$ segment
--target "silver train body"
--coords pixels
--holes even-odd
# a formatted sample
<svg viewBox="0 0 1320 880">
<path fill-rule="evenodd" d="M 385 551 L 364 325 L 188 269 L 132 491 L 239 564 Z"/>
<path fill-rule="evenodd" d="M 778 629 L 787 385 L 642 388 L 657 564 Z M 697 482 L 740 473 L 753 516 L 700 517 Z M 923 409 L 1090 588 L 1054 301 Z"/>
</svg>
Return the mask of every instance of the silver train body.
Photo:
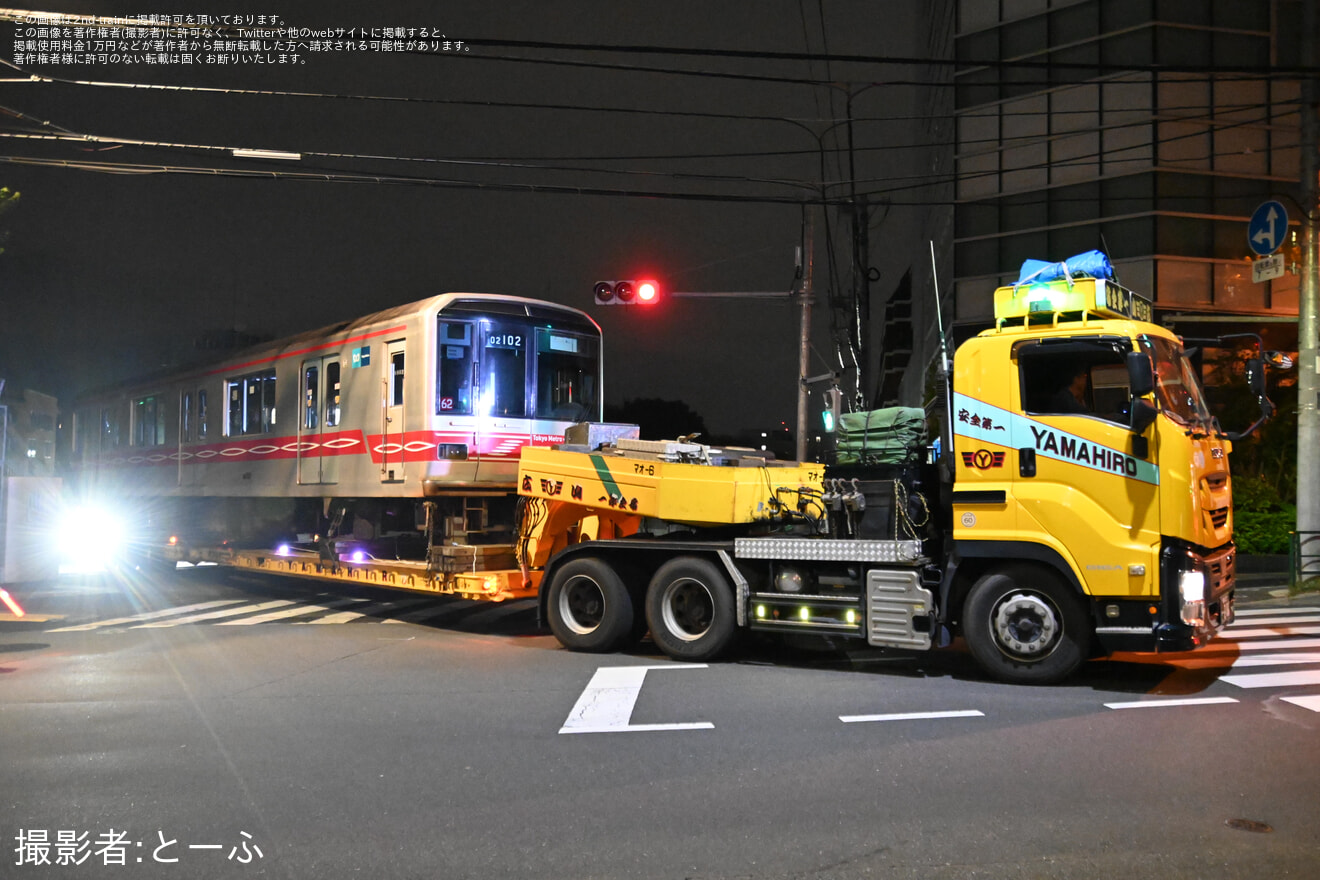
<svg viewBox="0 0 1320 880">
<path fill-rule="evenodd" d="M 585 313 L 553 303 L 503 295 L 448 293 L 251 348 L 209 365 L 136 381 L 85 396 L 74 408 L 71 470 L 84 493 L 123 502 L 140 498 L 144 514 L 168 531 L 185 522 L 212 539 L 260 541 L 266 532 L 314 531 L 338 499 L 363 523 L 360 530 L 377 536 L 390 528 L 383 501 L 436 501 L 433 511 L 452 523 L 447 538 L 482 532 L 493 523 L 487 499 L 504 497 L 511 506 L 520 448 L 561 442 L 567 426 L 583 420 L 601 420 L 603 400 L 600 327 Z M 405 513 L 422 521 L 416 504 Z"/>
</svg>

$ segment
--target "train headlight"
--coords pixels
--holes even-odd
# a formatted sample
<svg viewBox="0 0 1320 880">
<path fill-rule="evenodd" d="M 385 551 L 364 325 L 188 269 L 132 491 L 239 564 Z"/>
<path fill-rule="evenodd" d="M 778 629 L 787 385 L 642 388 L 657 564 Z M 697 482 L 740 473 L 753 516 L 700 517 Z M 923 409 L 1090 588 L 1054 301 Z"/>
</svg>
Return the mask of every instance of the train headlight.
<svg viewBox="0 0 1320 880">
<path fill-rule="evenodd" d="M 92 573 L 102 571 L 122 556 L 127 544 L 127 533 L 122 520 L 114 511 L 98 506 L 86 505 L 71 509 L 66 515 L 55 541 L 61 561 L 59 568 L 61 573 Z"/>
</svg>

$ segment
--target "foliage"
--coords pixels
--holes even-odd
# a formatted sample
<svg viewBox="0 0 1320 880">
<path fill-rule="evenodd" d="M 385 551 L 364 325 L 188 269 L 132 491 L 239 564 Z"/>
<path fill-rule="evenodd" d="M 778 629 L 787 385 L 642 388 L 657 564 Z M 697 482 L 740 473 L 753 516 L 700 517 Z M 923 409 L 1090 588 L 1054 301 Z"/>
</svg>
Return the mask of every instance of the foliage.
<svg viewBox="0 0 1320 880">
<path fill-rule="evenodd" d="M 17 204 L 20 198 L 20 192 L 10 190 L 8 187 L 0 187 L 0 216 Z M 0 245 L 2 245 L 8 239 L 8 230 L 0 229 Z M 0 254 L 4 252 L 3 246 L 0 246 Z"/>
<path fill-rule="evenodd" d="M 1295 506 L 1284 501 L 1273 484 L 1262 476 L 1241 475 L 1233 477 L 1234 537 L 1239 553 L 1248 555 L 1285 554 L 1289 552 L 1291 534 L 1296 522 Z"/>
<path fill-rule="evenodd" d="M 1294 502 L 1296 497 L 1297 370 L 1281 371 L 1267 370 L 1267 394 L 1276 406 L 1275 414 L 1249 437 L 1235 442 L 1230 457 L 1230 468 L 1235 477 L 1234 504 L 1251 508 L 1251 504 L 1239 496 L 1237 482 L 1242 478 L 1256 478 L 1269 484 L 1282 502 Z M 1213 413 L 1226 430 L 1242 430 L 1259 418 L 1259 408 L 1245 381 L 1245 362 L 1254 352 L 1244 349 L 1210 349 L 1205 353 L 1206 389 Z"/>
</svg>

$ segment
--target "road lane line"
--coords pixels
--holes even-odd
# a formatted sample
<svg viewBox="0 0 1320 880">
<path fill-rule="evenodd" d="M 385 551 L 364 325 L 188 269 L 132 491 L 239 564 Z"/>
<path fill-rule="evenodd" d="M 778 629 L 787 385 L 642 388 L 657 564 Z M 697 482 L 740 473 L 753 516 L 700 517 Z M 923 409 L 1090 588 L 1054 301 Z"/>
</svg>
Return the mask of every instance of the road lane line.
<svg viewBox="0 0 1320 880">
<path fill-rule="evenodd" d="M 984 713 L 978 710 L 951 710 L 947 711 L 905 713 L 846 716 L 839 716 L 840 721 L 847 723 L 939 719 L 971 717 L 984 717 Z"/>
<path fill-rule="evenodd" d="M 1320 639 L 1297 639 L 1285 637 L 1273 640 L 1250 641 L 1239 643 L 1235 643 L 1221 636 L 1214 639 L 1205 646 L 1186 652 L 1179 652 L 1185 656 L 1193 656 L 1258 651 L 1271 651 L 1286 648 L 1320 648 Z"/>
<path fill-rule="evenodd" d="M 1112 709 L 1161 708 L 1189 706 L 1235 703 L 1240 701 L 1230 697 L 1212 697 L 1210 698 L 1190 698 L 1159 700 L 1151 700 L 1128 702 L 1105 703 L 1104 707 Z"/>
<path fill-rule="evenodd" d="M 222 621 L 216 624 L 232 626 L 252 625 L 299 616 L 320 611 L 327 611 L 357 602 L 368 601 L 360 598 L 345 598 L 321 604 L 297 605 L 291 608 L 278 610 L 239 620 Z"/>
<path fill-rule="evenodd" d="M 1256 617 L 1274 615 L 1291 615 L 1320 614 L 1320 606 L 1300 606 L 1294 607 L 1254 608 L 1239 608 L 1235 610 L 1236 617 Z"/>
<path fill-rule="evenodd" d="M 1308 615 L 1279 616 L 1265 617 L 1254 617 L 1237 624 L 1231 625 L 1226 629 L 1230 632 L 1239 626 L 1244 624 L 1254 627 L 1278 625 L 1288 626 L 1300 623 L 1320 623 L 1320 614 L 1312 614 Z"/>
<path fill-rule="evenodd" d="M 294 600 L 275 600 L 256 604 L 191 615 L 186 617 L 172 620 L 142 624 L 129 628 L 164 628 L 204 621 L 240 615 L 295 604 Z"/>
<path fill-rule="evenodd" d="M 1298 671 L 1278 673 L 1267 673 L 1221 676 L 1220 680 L 1241 688 L 1284 687 L 1320 684 L 1320 669 Z"/>
<path fill-rule="evenodd" d="M 707 664 L 670 664 L 658 666 L 599 667 L 559 730 L 560 734 L 658 731 L 712 729 L 714 725 L 707 722 L 665 724 L 631 724 L 630 719 L 648 670 L 703 669 Z"/>
<path fill-rule="evenodd" d="M 227 605 L 231 605 L 245 601 L 241 599 L 231 599 L 229 600 L 217 600 L 172 608 L 130 616 L 105 620 L 79 625 L 47 630 L 45 632 L 63 632 L 88 631 L 103 627 L 158 619 L 163 617 Z"/>
<path fill-rule="evenodd" d="M 1320 712 L 1320 695 L 1310 695 L 1293 697 L 1289 696 L 1282 697 L 1283 701 L 1291 703 L 1314 712 Z"/>
<path fill-rule="evenodd" d="M 1261 666 L 1311 664 L 1320 663 L 1320 652 L 1297 652 L 1293 653 L 1264 654 L 1248 656 L 1239 658 L 1230 665 L 1232 669 Z"/>
</svg>

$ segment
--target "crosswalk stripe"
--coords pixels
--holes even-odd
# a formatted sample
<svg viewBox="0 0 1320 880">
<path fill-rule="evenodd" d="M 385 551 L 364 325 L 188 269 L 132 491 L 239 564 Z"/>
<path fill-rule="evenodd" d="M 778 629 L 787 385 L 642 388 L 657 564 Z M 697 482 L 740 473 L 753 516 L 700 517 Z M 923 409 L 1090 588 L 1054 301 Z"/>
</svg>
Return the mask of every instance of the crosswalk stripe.
<svg viewBox="0 0 1320 880">
<path fill-rule="evenodd" d="M 1320 626 L 1277 626 L 1279 627 L 1261 628 L 1236 629 L 1230 627 L 1221 638 L 1227 641 L 1241 639 L 1266 638 L 1294 635 L 1320 635 Z"/>
<path fill-rule="evenodd" d="M 104 627 L 157 619 L 187 612 L 235 604 L 244 600 L 238 599 L 217 600 L 155 611 L 136 615 L 93 622 L 79 625 L 47 630 L 45 632 L 66 632 L 89 631 Z"/>
<path fill-rule="evenodd" d="M 383 611 L 389 611 L 412 607 L 423 602 L 432 601 L 428 598 L 399 602 L 385 602 L 373 604 L 359 611 L 345 611 L 308 621 L 297 621 L 292 625 L 335 624 L 343 623 L 366 616 L 371 616 Z"/>
<path fill-rule="evenodd" d="M 1320 663 L 1320 652 L 1297 652 L 1295 653 L 1265 654 L 1242 657 L 1231 663 L 1233 669 L 1248 667 L 1278 665 L 1291 665 L 1307 663 Z"/>
<path fill-rule="evenodd" d="M 1320 639 L 1294 638 L 1283 638 L 1270 640 L 1235 642 L 1224 636 L 1218 636 L 1206 646 L 1199 648 L 1190 653 L 1194 656 L 1212 654 L 1276 650 L 1282 648 L 1320 648 Z"/>
<path fill-rule="evenodd" d="M 142 624 L 130 628 L 163 628 L 209 620 L 240 615 L 295 604 L 293 600 L 276 600 L 267 602 L 191 615 L 183 618 Z"/>
<path fill-rule="evenodd" d="M 1260 617 L 1274 615 L 1295 615 L 1320 614 L 1320 606 L 1297 606 L 1293 607 L 1257 608 L 1238 608 L 1235 613 L 1237 617 Z"/>
<path fill-rule="evenodd" d="M 327 611 L 355 603 L 368 600 L 358 598 L 346 598 L 320 604 L 297 605 L 293 607 L 269 612 L 251 617 L 235 620 L 221 621 L 215 625 L 222 626 L 239 626 L 260 624 L 322 611 Z"/>
<path fill-rule="evenodd" d="M 1314 712 L 1320 712 L 1320 695 L 1309 695 L 1305 696 L 1288 696 L 1282 697 L 1283 701 L 1291 703 Z"/>
<path fill-rule="evenodd" d="M 1220 680 L 1238 687 L 1246 688 L 1285 687 L 1320 684 L 1320 669 L 1313 669 L 1290 672 L 1235 675 L 1222 676 Z"/>
<path fill-rule="evenodd" d="M 1285 615 L 1266 617 L 1253 617 L 1238 624 L 1232 625 L 1226 629 L 1230 632 L 1239 626 L 1244 625 L 1255 627 L 1259 626 L 1280 625 L 1290 625 L 1310 623 L 1320 623 L 1320 614 L 1311 614 L 1309 615 Z"/>
</svg>

